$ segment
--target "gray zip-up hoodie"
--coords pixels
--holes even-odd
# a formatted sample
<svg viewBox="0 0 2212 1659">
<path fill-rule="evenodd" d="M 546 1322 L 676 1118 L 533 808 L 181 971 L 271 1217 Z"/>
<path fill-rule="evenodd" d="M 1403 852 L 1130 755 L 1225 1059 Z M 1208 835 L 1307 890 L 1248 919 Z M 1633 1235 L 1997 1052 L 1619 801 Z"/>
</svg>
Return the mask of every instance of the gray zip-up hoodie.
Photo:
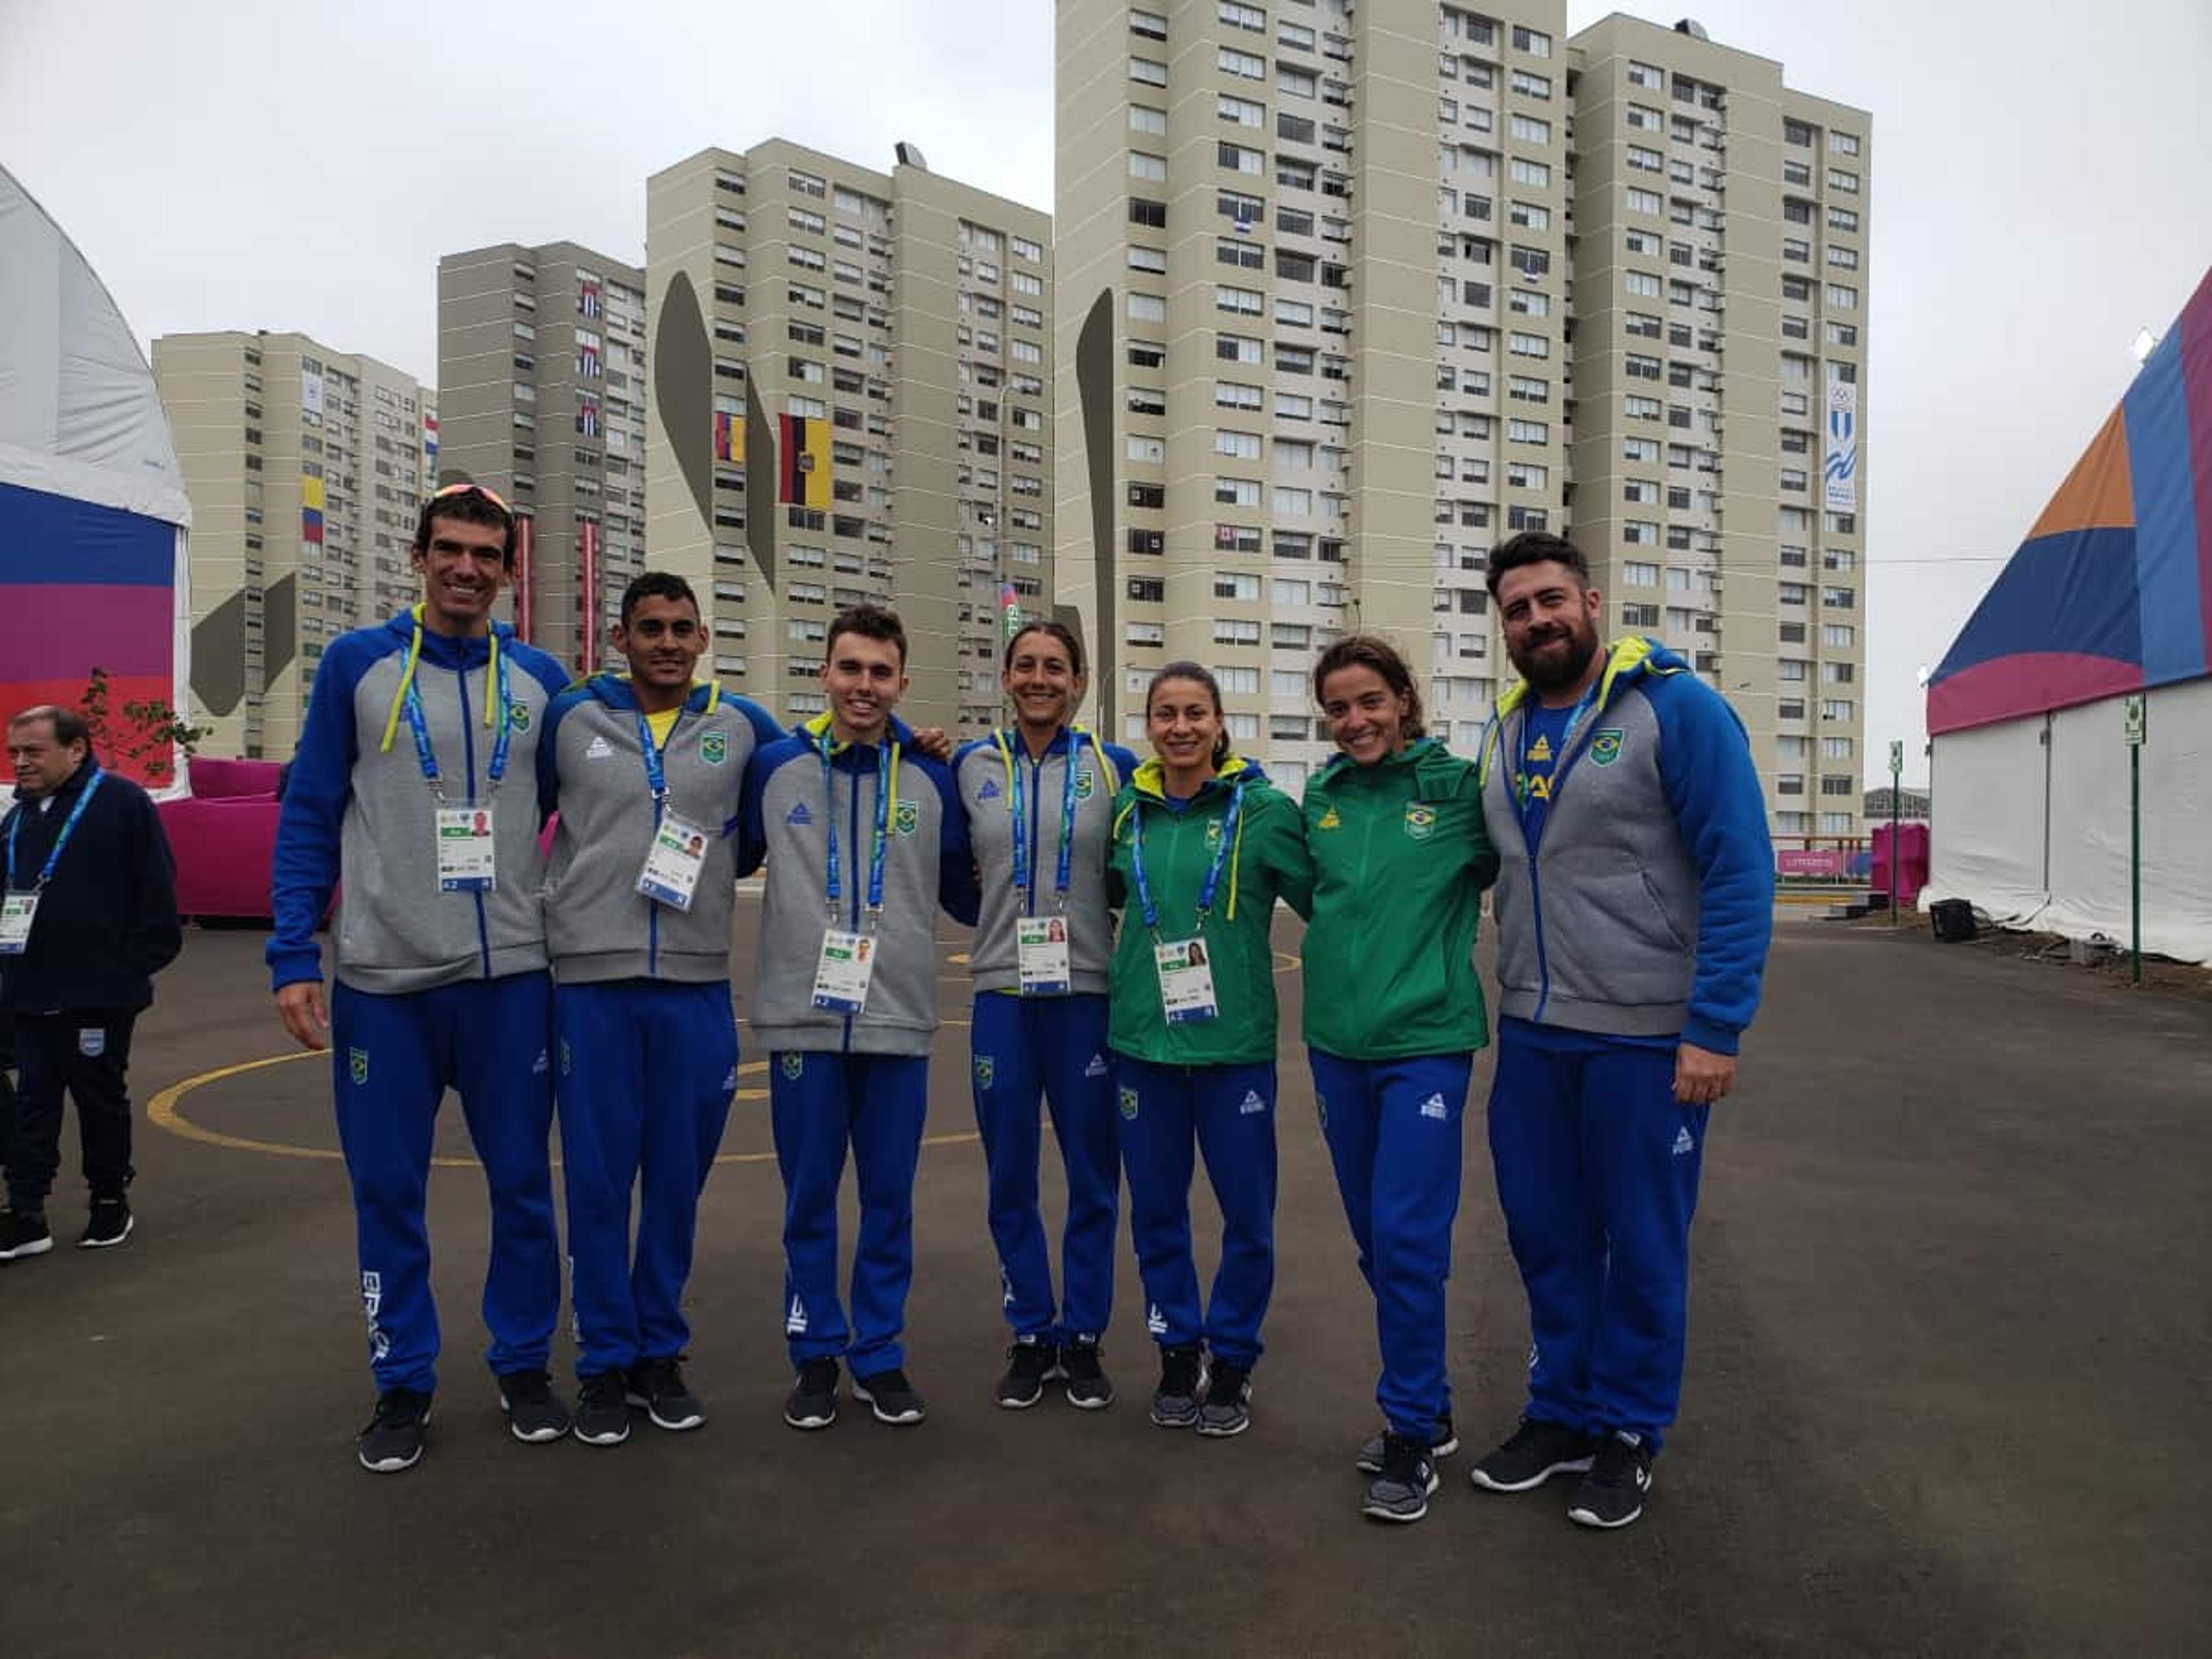
<svg viewBox="0 0 2212 1659">
<path fill-rule="evenodd" d="M 881 764 L 878 747 L 835 744 L 826 714 L 757 752 L 747 773 L 740 826 L 739 875 L 768 865 L 750 1012 L 754 1038 L 770 1050 L 927 1055 L 939 1023 L 934 916 L 939 908 L 970 927 L 977 915 L 976 882 L 965 822 L 947 767 L 914 751 L 911 731 L 894 719 L 890 731 L 896 757 L 886 805 L 886 844 L 882 912 L 876 936 L 876 964 L 866 1006 L 857 1017 L 813 1007 L 812 990 L 828 915 L 827 860 L 830 826 L 834 824 L 841 867 L 836 926 L 863 929 Z"/>
<path fill-rule="evenodd" d="M 1626 1036 L 1679 1036 L 1712 1052 L 1734 1054 L 1756 1012 L 1771 927 L 1774 867 L 1761 788 L 1741 722 L 1721 696 L 1696 678 L 1682 659 L 1655 641 L 1628 636 L 1612 646 L 1589 714 L 1578 725 L 1551 772 L 1549 804 L 1535 851 L 1528 848 L 1517 784 L 1528 693 L 1525 681 L 1506 692 L 1486 733 L 1479 765 L 1486 826 L 1502 860 L 1493 903 L 1498 923 L 1500 1017 L 1588 1032 Z"/>
<path fill-rule="evenodd" d="M 709 983 L 728 979 L 737 827 L 747 764 L 757 748 L 783 735 L 769 715 L 754 703 L 706 685 L 695 685 L 659 752 L 670 810 L 708 836 L 703 867 L 689 910 L 659 903 L 635 890 L 660 817 L 648 783 L 635 690 L 627 678 L 609 672 L 564 690 L 551 705 L 538 749 L 539 791 L 544 811 L 560 812 L 543 894 L 547 940 L 556 979 L 568 985 L 642 978 Z"/>
<path fill-rule="evenodd" d="M 265 952 L 275 987 L 321 977 L 315 930 L 342 876 L 344 888 L 335 933 L 337 978 L 360 990 L 390 994 L 544 969 L 546 956 L 541 914 L 536 750 L 547 708 L 568 678 L 550 655 L 517 641 L 507 623 L 492 624 L 509 683 L 508 752 L 501 783 L 489 781 L 498 709 L 487 636 L 454 638 L 425 629 L 412 678 L 447 805 L 494 805 L 495 891 L 441 892 L 436 872 L 434 798 L 399 701 L 417 623 L 405 611 L 380 625 L 350 631 L 331 641 L 318 667 L 281 814 L 272 865 L 273 933 Z"/>
<path fill-rule="evenodd" d="M 1040 759 L 1032 760 L 1018 731 L 1001 732 L 963 746 L 953 759 L 953 771 L 981 878 L 980 917 L 970 957 L 973 983 L 979 993 L 1018 989 L 1015 923 L 1018 916 L 1055 914 L 1057 866 L 1069 764 L 1074 763 L 1075 811 L 1066 911 L 1071 924 L 1071 991 L 1103 995 L 1115 940 L 1104 883 L 1115 794 L 1137 769 L 1134 755 L 1080 728 L 1061 730 Z M 1018 891 L 1013 882 L 1016 834 L 1024 843 L 1027 884 Z M 1018 769 L 1024 820 L 1018 827 L 1012 815 Z"/>
</svg>

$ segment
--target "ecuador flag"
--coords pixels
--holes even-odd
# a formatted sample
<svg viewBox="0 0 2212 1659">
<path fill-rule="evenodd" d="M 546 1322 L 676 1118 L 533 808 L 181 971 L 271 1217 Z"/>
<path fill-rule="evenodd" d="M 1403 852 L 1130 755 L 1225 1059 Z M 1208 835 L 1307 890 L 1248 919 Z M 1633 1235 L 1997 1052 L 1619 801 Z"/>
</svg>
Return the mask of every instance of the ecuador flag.
<svg viewBox="0 0 2212 1659">
<path fill-rule="evenodd" d="M 830 427 L 827 420 L 785 415 L 779 416 L 781 442 L 778 474 L 780 502 L 819 510 L 827 509 L 830 502 Z"/>
</svg>

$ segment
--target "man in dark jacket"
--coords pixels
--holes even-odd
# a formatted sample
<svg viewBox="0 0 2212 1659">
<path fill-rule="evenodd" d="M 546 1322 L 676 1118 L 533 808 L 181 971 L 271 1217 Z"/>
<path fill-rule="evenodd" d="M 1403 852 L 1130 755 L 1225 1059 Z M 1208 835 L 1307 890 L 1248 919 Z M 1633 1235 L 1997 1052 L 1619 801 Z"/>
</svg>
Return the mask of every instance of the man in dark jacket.
<svg viewBox="0 0 2212 1659">
<path fill-rule="evenodd" d="M 152 801 L 138 786 L 102 769 L 93 756 L 84 720 L 69 709 L 39 705 L 12 716 L 6 733 L 18 799 L 0 826 L 5 863 L 4 911 L 0 911 L 0 1017 L 12 1023 L 19 1079 L 17 1122 L 7 1167 L 11 1212 L 0 1218 L 0 1261 L 46 1254 L 53 1247 L 43 1206 L 58 1168 L 64 1091 L 76 1100 L 92 1216 L 79 1244 L 91 1249 L 121 1243 L 133 1227 L 125 1191 L 131 1181 L 131 1112 L 125 1079 L 135 1018 L 152 1002 L 151 976 L 174 958 L 182 945 L 172 854 Z"/>
</svg>

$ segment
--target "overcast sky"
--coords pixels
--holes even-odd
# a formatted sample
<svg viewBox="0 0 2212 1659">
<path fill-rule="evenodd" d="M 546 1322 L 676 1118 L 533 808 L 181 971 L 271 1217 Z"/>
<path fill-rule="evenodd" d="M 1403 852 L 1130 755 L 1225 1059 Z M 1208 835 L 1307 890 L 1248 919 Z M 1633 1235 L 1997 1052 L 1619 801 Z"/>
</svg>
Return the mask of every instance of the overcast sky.
<svg viewBox="0 0 2212 1659">
<path fill-rule="evenodd" d="M 441 253 L 488 242 L 573 240 L 642 263 L 645 176 L 710 143 L 737 149 L 775 135 L 886 168 L 896 140 L 918 143 L 934 170 L 1048 209 L 1052 198 L 1052 25 L 1048 0 L 817 0 L 813 3 L 434 0 L 0 0 L 0 158 L 82 248 L 142 338 L 199 329 L 295 329 L 435 379 L 434 268 Z M 2127 347 L 2140 326 L 2165 327 L 2212 260 L 2212 0 L 2127 0 L 2069 13 L 1996 0 L 1699 0 L 1693 14 L 1717 41 L 1782 61 L 1790 85 L 1873 111 L 1869 365 L 1862 407 L 1869 555 L 1868 768 L 1882 769 L 1891 737 L 1908 739 L 1908 781 L 1924 777 L 1917 669 L 1935 663 L 2134 372 Z M 1576 0 L 1571 29 L 1614 9 Z"/>
</svg>

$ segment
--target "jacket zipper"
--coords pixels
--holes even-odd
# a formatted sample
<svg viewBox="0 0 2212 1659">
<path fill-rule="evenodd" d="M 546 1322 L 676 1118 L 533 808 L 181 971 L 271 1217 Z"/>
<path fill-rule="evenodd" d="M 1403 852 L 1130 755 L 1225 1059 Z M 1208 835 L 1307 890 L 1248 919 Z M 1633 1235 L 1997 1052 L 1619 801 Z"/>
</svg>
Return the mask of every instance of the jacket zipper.
<svg viewBox="0 0 2212 1659">
<path fill-rule="evenodd" d="M 872 846 L 869 848 L 864 860 L 860 837 L 859 785 L 860 772 L 856 760 L 848 769 L 849 836 L 853 852 L 850 873 L 849 928 L 857 933 L 860 928 L 864 872 L 872 861 Z M 848 1012 L 843 1016 L 843 1050 L 850 1054 L 854 1015 Z M 854 759 L 856 752 L 848 745 L 844 753 L 848 759 Z M 834 812 L 834 793 L 830 809 Z M 835 769 L 832 766 L 833 791 Z"/>
<path fill-rule="evenodd" d="M 465 767 L 469 787 L 468 800 L 472 805 L 476 799 L 476 781 L 474 769 L 472 732 L 469 714 L 470 704 L 465 662 L 455 669 L 459 693 L 459 722 L 464 741 Z M 489 950 L 487 914 L 483 890 L 473 892 L 483 978 L 492 978 L 492 965 Z M 495 881 L 496 868 L 496 844 L 495 848 Z M 465 643 L 459 648 L 465 652 Z"/>
</svg>

